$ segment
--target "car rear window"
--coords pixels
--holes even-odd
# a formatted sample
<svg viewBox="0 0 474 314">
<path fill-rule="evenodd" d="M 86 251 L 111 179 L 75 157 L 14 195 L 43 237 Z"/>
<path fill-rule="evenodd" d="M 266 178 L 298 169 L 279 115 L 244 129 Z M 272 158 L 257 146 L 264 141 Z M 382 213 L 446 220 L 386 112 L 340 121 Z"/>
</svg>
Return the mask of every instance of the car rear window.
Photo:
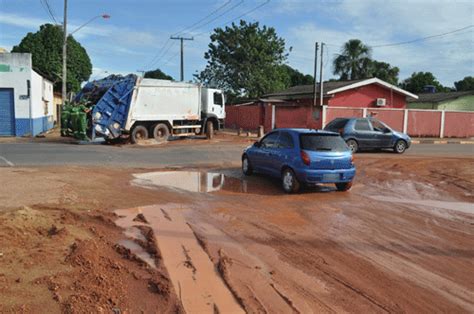
<svg viewBox="0 0 474 314">
<path fill-rule="evenodd" d="M 305 150 L 314 151 L 329 151 L 340 152 L 349 150 L 349 149 L 345 142 L 339 135 L 319 134 L 300 134 L 300 143 L 301 149 Z"/>
<path fill-rule="evenodd" d="M 336 119 L 330 122 L 324 129 L 327 130 L 336 130 L 343 129 L 347 123 L 348 121 L 348 119 L 344 118 L 336 118 Z"/>
</svg>

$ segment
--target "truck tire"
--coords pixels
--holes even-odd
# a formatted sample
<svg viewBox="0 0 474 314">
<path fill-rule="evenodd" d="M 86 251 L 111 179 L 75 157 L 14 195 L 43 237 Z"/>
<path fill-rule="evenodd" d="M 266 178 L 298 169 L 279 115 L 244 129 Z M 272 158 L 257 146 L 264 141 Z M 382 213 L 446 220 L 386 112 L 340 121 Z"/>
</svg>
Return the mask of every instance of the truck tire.
<svg viewBox="0 0 474 314">
<path fill-rule="evenodd" d="M 153 129 L 153 136 L 156 142 L 163 142 L 168 140 L 170 133 L 169 129 L 167 125 L 163 123 L 159 123 L 155 125 Z"/>
<path fill-rule="evenodd" d="M 214 125 L 212 121 L 207 121 L 206 126 L 206 135 L 207 139 L 212 139 L 214 136 Z"/>
<path fill-rule="evenodd" d="M 143 141 L 148 139 L 148 131 L 146 127 L 142 125 L 137 125 L 139 126 L 134 127 L 131 133 L 130 138 L 131 142 L 134 144 L 138 144 Z"/>
</svg>

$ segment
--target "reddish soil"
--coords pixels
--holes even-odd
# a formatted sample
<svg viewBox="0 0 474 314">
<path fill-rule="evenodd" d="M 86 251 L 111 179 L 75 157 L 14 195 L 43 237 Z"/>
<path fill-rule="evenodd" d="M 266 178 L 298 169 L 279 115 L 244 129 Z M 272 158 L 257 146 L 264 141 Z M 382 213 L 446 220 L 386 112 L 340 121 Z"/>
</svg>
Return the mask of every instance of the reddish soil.
<svg viewBox="0 0 474 314">
<path fill-rule="evenodd" d="M 131 184 L 132 174 L 148 171 L 143 169 L 123 170 L 72 167 L 38 168 L 0 168 L 1 181 L 10 183 L 0 186 L 0 312 L 35 312 L 45 309 L 49 312 L 157 312 L 184 312 L 178 289 L 172 283 L 152 227 L 154 214 L 144 212 L 133 221 L 142 227 L 125 232 L 114 223 L 119 219 L 114 210 L 161 204 L 179 204 L 177 210 L 189 226 L 197 242 L 212 262 L 216 272 L 241 307 L 248 312 L 441 312 L 474 312 L 474 282 L 472 274 L 474 267 L 474 158 L 423 158 L 399 156 L 389 158 L 376 154 L 357 158 L 358 176 L 351 192 L 336 192 L 329 186 L 307 189 L 296 195 L 282 194 L 278 181 L 258 176 L 243 179 L 238 168 L 211 170 L 226 174 L 224 189 L 210 193 L 194 193 L 154 186 L 140 187 Z M 192 273 L 199 272 L 199 264 L 190 260 L 196 253 L 184 251 L 188 262 L 195 266 Z M 159 219 L 173 219 L 178 214 L 167 209 Z M 122 242 L 127 238 L 138 246 L 134 249 Z M 183 237 L 180 232 L 170 236 Z"/>
</svg>

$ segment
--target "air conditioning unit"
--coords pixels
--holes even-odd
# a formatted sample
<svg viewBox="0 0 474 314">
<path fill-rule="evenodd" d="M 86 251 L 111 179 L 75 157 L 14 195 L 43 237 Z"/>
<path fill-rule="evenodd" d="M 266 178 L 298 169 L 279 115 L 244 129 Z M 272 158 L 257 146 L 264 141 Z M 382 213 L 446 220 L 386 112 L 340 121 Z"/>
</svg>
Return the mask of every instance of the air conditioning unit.
<svg viewBox="0 0 474 314">
<path fill-rule="evenodd" d="M 376 103 L 377 106 L 381 107 L 386 106 L 386 99 L 384 98 L 377 98 Z"/>
</svg>

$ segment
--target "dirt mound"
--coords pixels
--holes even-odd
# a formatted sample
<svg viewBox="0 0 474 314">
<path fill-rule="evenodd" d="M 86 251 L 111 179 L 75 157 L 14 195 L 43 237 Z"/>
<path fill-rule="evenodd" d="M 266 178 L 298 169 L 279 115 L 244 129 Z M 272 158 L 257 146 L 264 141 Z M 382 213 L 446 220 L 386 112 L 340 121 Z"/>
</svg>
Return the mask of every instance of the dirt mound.
<svg viewBox="0 0 474 314">
<path fill-rule="evenodd" d="M 126 248 L 117 246 L 117 242 L 123 237 L 120 229 L 109 223 L 113 215 L 107 212 L 95 213 L 71 211 L 61 208 L 36 206 L 19 208 L 0 212 L 0 253 L 0 312 L 35 312 L 39 309 L 46 308 L 52 313 L 64 312 L 71 313 L 129 312 L 134 311 L 153 312 L 159 308 L 161 312 L 174 313 L 183 311 L 165 271 L 160 267 L 152 268 Z M 155 248 L 154 238 L 145 227 L 143 233 L 146 240 L 142 244 L 146 250 L 152 253 L 156 261 L 161 260 Z"/>
</svg>

